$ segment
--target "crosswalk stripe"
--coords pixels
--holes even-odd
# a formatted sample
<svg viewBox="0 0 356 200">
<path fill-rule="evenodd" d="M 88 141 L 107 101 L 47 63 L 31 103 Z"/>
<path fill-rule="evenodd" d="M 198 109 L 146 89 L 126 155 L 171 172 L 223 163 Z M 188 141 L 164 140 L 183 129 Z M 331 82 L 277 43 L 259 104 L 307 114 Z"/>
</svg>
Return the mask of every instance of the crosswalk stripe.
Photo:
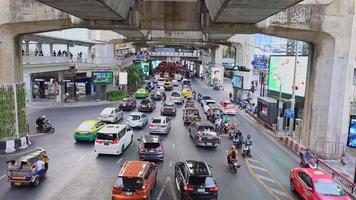
<svg viewBox="0 0 356 200">
<path fill-rule="evenodd" d="M 256 175 L 261 179 L 271 182 L 275 183 L 276 182 L 272 179 L 258 174 Z"/>
<path fill-rule="evenodd" d="M 289 196 L 284 192 L 277 189 L 271 188 L 270 188 L 272 191 L 280 196 L 286 197 L 289 198 Z"/>
<path fill-rule="evenodd" d="M 251 165 L 251 169 L 252 168 L 262 171 L 266 172 L 268 171 L 264 168 L 253 165 Z"/>
</svg>

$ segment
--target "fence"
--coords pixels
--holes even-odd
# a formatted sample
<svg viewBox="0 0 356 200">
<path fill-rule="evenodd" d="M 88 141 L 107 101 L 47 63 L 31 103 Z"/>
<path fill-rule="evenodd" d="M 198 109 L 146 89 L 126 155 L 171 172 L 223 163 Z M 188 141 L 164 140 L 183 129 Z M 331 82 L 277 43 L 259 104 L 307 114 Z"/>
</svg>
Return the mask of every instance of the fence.
<svg viewBox="0 0 356 200">
<path fill-rule="evenodd" d="M 325 159 L 339 159 L 343 157 L 345 148 L 345 144 L 344 144 L 340 142 L 330 141 L 316 141 L 315 152 L 318 156 L 319 157 Z"/>
</svg>

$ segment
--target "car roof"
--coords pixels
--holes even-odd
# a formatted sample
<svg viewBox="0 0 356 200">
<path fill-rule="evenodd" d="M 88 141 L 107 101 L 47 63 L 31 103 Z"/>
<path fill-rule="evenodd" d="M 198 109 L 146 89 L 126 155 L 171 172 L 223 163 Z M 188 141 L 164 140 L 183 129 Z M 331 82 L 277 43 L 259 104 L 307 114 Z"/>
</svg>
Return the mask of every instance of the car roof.
<svg viewBox="0 0 356 200">
<path fill-rule="evenodd" d="M 158 116 L 156 117 L 152 117 L 152 120 L 156 119 L 160 119 L 161 121 L 167 118 L 168 117 L 162 116 Z"/>
<path fill-rule="evenodd" d="M 129 114 L 130 116 L 133 115 L 139 115 L 140 116 L 144 113 L 140 112 L 133 112 Z"/>
<path fill-rule="evenodd" d="M 205 102 L 215 102 L 216 104 L 216 101 L 212 99 L 207 99 L 209 100 L 205 100 Z"/>
<path fill-rule="evenodd" d="M 93 124 L 94 124 L 98 122 L 98 120 L 86 120 L 81 123 L 82 124 L 86 123 Z"/>
<path fill-rule="evenodd" d="M 168 101 L 170 102 L 165 102 L 164 105 L 170 105 L 174 106 L 175 104 L 175 103 Z"/>
<path fill-rule="evenodd" d="M 229 101 L 225 100 L 226 101 L 221 101 L 221 103 L 230 103 L 231 104 L 233 102 Z"/>
<path fill-rule="evenodd" d="M 207 165 L 204 161 L 189 160 L 185 161 L 185 162 L 189 170 L 190 175 L 205 176 L 211 176 L 211 173 L 208 166 Z"/>
<path fill-rule="evenodd" d="M 333 180 L 332 176 L 328 173 L 324 171 L 316 169 L 308 168 L 301 168 L 303 172 L 305 172 L 313 181 L 322 180 Z"/>
<path fill-rule="evenodd" d="M 161 140 L 159 136 L 153 135 L 146 135 L 142 136 L 142 142 L 145 143 L 160 143 Z"/>
<path fill-rule="evenodd" d="M 149 163 L 150 162 L 144 161 L 126 161 L 120 171 L 119 176 L 124 177 L 138 177 L 142 178 L 144 175 L 147 167 Z"/>
<path fill-rule="evenodd" d="M 210 121 L 204 120 L 202 121 L 197 123 L 198 125 L 203 126 L 209 126 L 207 125 L 211 126 L 214 126 Z"/>
<path fill-rule="evenodd" d="M 108 125 L 103 125 L 105 126 L 101 129 L 100 130 L 99 132 L 101 133 L 108 134 L 117 133 L 121 131 L 122 130 L 128 126 L 124 124 L 106 124 Z"/>
</svg>

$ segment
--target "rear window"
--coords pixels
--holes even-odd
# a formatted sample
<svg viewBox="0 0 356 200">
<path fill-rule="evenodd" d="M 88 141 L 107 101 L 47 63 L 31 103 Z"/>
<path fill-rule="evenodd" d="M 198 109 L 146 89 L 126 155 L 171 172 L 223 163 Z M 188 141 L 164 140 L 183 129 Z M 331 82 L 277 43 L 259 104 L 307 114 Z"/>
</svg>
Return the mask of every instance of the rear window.
<svg viewBox="0 0 356 200">
<path fill-rule="evenodd" d="M 180 97 L 180 94 L 177 92 L 172 92 L 171 96 L 174 97 Z"/>
<path fill-rule="evenodd" d="M 154 119 L 153 118 L 152 123 L 161 123 L 161 119 Z"/>
<path fill-rule="evenodd" d="M 212 98 L 209 96 L 203 96 L 202 99 L 204 100 L 208 100 Z"/>
<path fill-rule="evenodd" d="M 147 149 L 155 149 L 161 146 L 160 145 L 159 143 L 144 143 L 144 147 Z"/>
<path fill-rule="evenodd" d="M 112 114 L 113 113 L 113 109 L 109 108 L 105 108 L 101 113 L 102 114 Z"/>
<path fill-rule="evenodd" d="M 164 107 L 174 107 L 174 104 L 172 103 L 166 103 L 165 102 Z"/>
<path fill-rule="evenodd" d="M 196 176 L 192 176 L 190 177 L 189 178 L 189 185 L 200 186 L 211 187 L 215 186 L 214 179 L 212 177 Z"/>
<path fill-rule="evenodd" d="M 117 138 L 117 134 L 112 134 L 102 133 L 98 132 L 97 135 L 97 139 L 104 140 L 115 140 Z"/>
<path fill-rule="evenodd" d="M 232 107 L 235 105 L 231 103 L 224 103 L 224 107 L 229 107 L 227 108 Z"/>
<path fill-rule="evenodd" d="M 85 122 L 81 124 L 78 128 L 78 130 L 83 131 L 91 131 L 92 130 L 93 124 L 89 122 Z"/>
<path fill-rule="evenodd" d="M 203 131 L 208 130 L 213 131 L 214 129 L 214 127 L 212 126 L 199 126 L 198 129 L 198 131 Z"/>
<path fill-rule="evenodd" d="M 117 188 L 134 189 L 141 188 L 143 186 L 143 182 L 144 182 L 142 178 L 138 178 L 134 177 L 133 178 L 125 177 L 118 177 L 118 178 L 115 185 Z"/>
<path fill-rule="evenodd" d="M 129 118 L 131 120 L 139 120 L 140 118 L 140 116 L 136 115 L 130 115 Z"/>
<path fill-rule="evenodd" d="M 215 104 L 215 102 L 209 102 L 211 101 L 205 103 L 208 105 Z"/>
</svg>

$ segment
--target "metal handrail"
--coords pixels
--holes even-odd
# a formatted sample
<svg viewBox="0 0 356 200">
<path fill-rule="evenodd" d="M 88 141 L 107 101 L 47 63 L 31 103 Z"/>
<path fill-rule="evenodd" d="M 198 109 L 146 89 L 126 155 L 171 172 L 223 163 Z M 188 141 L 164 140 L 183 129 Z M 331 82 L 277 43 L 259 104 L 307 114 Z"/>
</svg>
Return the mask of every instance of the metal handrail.
<svg viewBox="0 0 356 200">
<path fill-rule="evenodd" d="M 323 140 L 321 141 L 316 141 L 315 146 L 315 152 L 318 156 L 319 157 L 325 159 L 339 159 L 343 157 L 345 149 L 345 147 L 344 143 L 340 142 L 330 141 Z"/>
</svg>

